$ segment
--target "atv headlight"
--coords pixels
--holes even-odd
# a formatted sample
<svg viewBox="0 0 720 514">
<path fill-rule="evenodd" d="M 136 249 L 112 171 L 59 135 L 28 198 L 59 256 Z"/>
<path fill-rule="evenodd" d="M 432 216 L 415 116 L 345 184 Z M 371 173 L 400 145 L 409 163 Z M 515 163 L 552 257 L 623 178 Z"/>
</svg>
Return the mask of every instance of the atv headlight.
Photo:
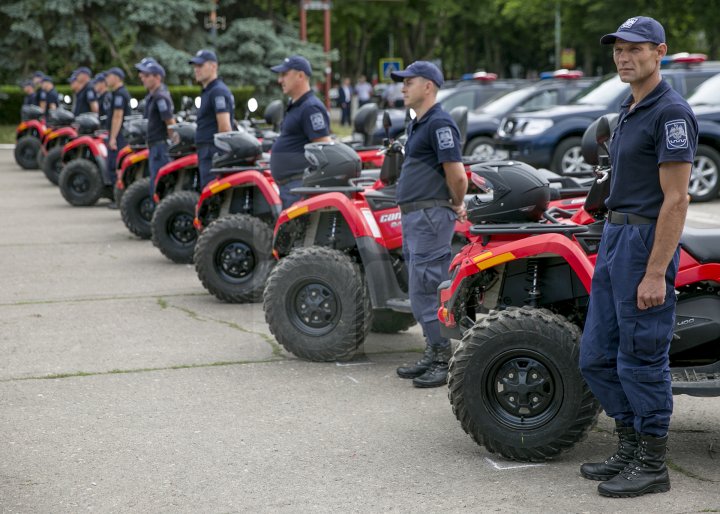
<svg viewBox="0 0 720 514">
<path fill-rule="evenodd" d="M 534 119 L 527 119 L 522 123 L 518 123 L 520 127 L 517 133 L 527 136 L 531 136 L 539 134 L 547 130 L 552 126 L 554 122 L 550 119 Z"/>
</svg>

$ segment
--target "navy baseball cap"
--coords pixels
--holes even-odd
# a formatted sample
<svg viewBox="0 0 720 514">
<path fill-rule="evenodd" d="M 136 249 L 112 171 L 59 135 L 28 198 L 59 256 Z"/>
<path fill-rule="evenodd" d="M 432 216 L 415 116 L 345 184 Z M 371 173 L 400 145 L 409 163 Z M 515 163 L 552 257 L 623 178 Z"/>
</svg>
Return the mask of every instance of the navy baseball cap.
<svg viewBox="0 0 720 514">
<path fill-rule="evenodd" d="M 294 55 L 284 59 L 281 64 L 271 67 L 271 71 L 278 73 L 286 72 L 292 69 L 304 72 L 308 77 L 312 75 L 312 69 L 310 63 L 305 57 L 298 55 Z"/>
<path fill-rule="evenodd" d="M 391 72 L 391 78 L 397 82 L 402 82 L 404 78 L 417 77 L 421 77 L 432 81 L 439 87 L 443 86 L 444 80 L 443 75 L 439 68 L 434 64 L 428 61 L 416 61 L 412 63 L 403 71 Z"/>
<path fill-rule="evenodd" d="M 45 76 L 44 72 L 37 70 L 39 71 L 35 71 L 32 76 L 34 77 L 32 78 L 42 78 Z"/>
<path fill-rule="evenodd" d="M 74 70 L 73 73 L 76 77 L 83 73 L 88 75 L 90 77 L 92 76 L 92 72 L 89 68 L 85 66 L 81 66 Z"/>
<path fill-rule="evenodd" d="M 43 83 L 44 82 L 47 82 L 54 83 L 54 81 L 52 77 L 44 74 L 42 78 Z"/>
<path fill-rule="evenodd" d="M 196 53 L 194 57 L 189 60 L 189 64 L 201 65 L 208 61 L 219 62 L 216 55 L 212 50 L 201 49 Z"/>
<path fill-rule="evenodd" d="M 658 21 L 649 17 L 640 16 L 630 18 L 620 25 L 616 32 L 604 35 L 600 40 L 600 44 L 613 44 L 617 38 L 630 42 L 640 43 L 647 42 L 658 44 L 665 43 L 665 32 L 663 27 Z"/>
<path fill-rule="evenodd" d="M 92 82 L 95 83 L 102 82 L 106 81 L 106 72 L 99 72 L 93 77 Z"/>
<path fill-rule="evenodd" d="M 23 87 L 32 86 L 33 84 L 32 80 L 28 79 L 21 81 L 20 86 Z"/>
<path fill-rule="evenodd" d="M 147 57 L 142 59 L 139 63 L 135 64 L 135 68 L 139 71 L 143 73 L 155 74 L 164 77 L 165 75 L 165 70 L 153 57 Z"/>
<path fill-rule="evenodd" d="M 105 71 L 104 73 L 107 74 L 113 74 L 120 78 L 122 80 L 126 79 L 125 78 L 125 74 L 123 70 L 121 68 L 117 67 L 113 67 Z"/>
</svg>

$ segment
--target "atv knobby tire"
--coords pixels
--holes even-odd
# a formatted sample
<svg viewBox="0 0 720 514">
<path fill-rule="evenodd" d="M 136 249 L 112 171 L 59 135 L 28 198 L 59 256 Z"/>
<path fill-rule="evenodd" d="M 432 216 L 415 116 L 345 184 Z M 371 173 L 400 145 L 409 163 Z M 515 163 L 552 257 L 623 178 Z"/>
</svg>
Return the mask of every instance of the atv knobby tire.
<svg viewBox="0 0 720 514">
<path fill-rule="evenodd" d="M 377 309 L 373 311 L 371 329 L 375 333 L 395 333 L 406 330 L 415 325 L 416 321 L 412 314 L 398 312 L 388 309 Z"/>
<path fill-rule="evenodd" d="M 300 358 L 312 361 L 324 361 L 345 360 L 352 357 L 366 338 L 370 325 L 371 311 L 369 298 L 360 268 L 349 256 L 339 251 L 323 247 L 308 247 L 299 249 L 280 260 L 270 275 L 264 294 L 264 306 L 265 318 L 271 332 L 284 348 Z"/>
<path fill-rule="evenodd" d="M 152 228 L 151 224 L 153 215 L 155 209 L 155 205 L 150 194 L 150 178 L 143 178 L 132 183 L 121 197 L 119 205 L 122 219 L 129 231 L 142 239 L 150 239 L 152 236 Z M 119 191 L 115 188 L 115 192 Z"/>
<path fill-rule="evenodd" d="M 14 157 L 17 164 L 24 169 L 30 170 L 39 168 L 37 154 L 40 152 L 41 144 L 40 140 L 36 137 L 31 135 L 27 135 L 17 139 L 14 151 Z"/>
<path fill-rule="evenodd" d="M 55 185 L 58 185 L 59 181 L 59 177 L 63 167 L 62 158 L 63 146 L 54 146 L 47 154 L 43 161 L 42 168 L 45 175 L 50 182 Z"/>
<path fill-rule="evenodd" d="M 70 161 L 64 166 L 59 176 L 58 185 L 63 196 L 67 202 L 74 206 L 90 206 L 95 204 L 104 193 L 104 189 L 101 176 L 96 164 L 86 159 L 78 158 Z"/>
<path fill-rule="evenodd" d="M 272 252 L 272 229 L 264 222 L 257 218 L 243 214 L 236 214 L 215 220 L 199 235 L 195 249 L 194 260 L 199 279 L 207 290 L 221 300 L 231 303 L 255 302 L 261 300 L 264 288 L 275 261 Z"/>
<path fill-rule="evenodd" d="M 196 205 L 199 199 L 199 193 L 192 191 L 178 191 L 164 198 L 155 208 L 151 223 L 152 229 L 152 241 L 166 257 L 177 263 L 192 264 L 194 248 L 197 238 L 197 232 L 193 224 Z"/>
<path fill-rule="evenodd" d="M 596 422 L 600 409 L 599 404 L 582 378 L 578 364 L 580 331 L 576 326 L 546 310 L 512 308 L 502 311 L 493 311 L 465 334 L 450 363 L 449 378 L 449 396 L 454 412 L 462 427 L 479 444 L 483 444 L 489 451 L 517 461 L 543 461 L 553 458 L 586 437 L 588 431 Z"/>
</svg>

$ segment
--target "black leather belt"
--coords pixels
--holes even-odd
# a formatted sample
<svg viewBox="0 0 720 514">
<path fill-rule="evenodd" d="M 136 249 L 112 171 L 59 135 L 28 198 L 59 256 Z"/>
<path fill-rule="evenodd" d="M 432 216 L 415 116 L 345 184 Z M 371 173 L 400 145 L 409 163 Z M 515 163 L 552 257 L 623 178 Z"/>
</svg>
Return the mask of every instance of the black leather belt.
<svg viewBox="0 0 720 514">
<path fill-rule="evenodd" d="M 656 219 L 652 218 L 649 218 L 634 214 L 630 213 L 622 213 L 615 211 L 608 211 L 608 222 L 615 224 L 624 224 L 637 225 L 652 224 L 656 223 Z"/>
<path fill-rule="evenodd" d="M 280 179 L 275 179 L 275 182 L 279 185 L 284 185 L 295 180 L 302 179 L 304 175 L 303 173 L 298 173 L 300 174 L 296 174 Z"/>
<path fill-rule="evenodd" d="M 440 200 L 436 199 L 434 200 L 428 200 L 413 202 L 404 203 L 399 206 L 402 214 L 407 214 L 411 212 L 428 208 L 437 207 L 451 207 L 449 200 Z"/>
</svg>

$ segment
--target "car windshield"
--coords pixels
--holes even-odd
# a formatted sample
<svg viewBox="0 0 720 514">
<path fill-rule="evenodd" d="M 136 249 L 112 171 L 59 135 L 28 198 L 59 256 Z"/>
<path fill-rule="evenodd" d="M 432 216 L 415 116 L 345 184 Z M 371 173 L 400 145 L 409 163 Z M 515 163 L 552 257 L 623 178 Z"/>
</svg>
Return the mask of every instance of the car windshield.
<svg viewBox="0 0 720 514">
<path fill-rule="evenodd" d="M 525 88 L 517 90 L 504 92 L 499 96 L 493 99 L 474 111 L 479 114 L 502 115 L 512 110 L 528 96 L 534 90 L 530 88 Z"/>
<path fill-rule="evenodd" d="M 602 79 L 579 94 L 574 99 L 571 103 L 575 104 L 608 106 L 614 102 L 622 93 L 629 94 L 629 85 L 621 81 L 618 74 L 606 79 Z"/>
<path fill-rule="evenodd" d="M 436 98 L 438 102 L 440 102 L 444 99 L 450 94 L 454 92 L 457 89 L 453 88 L 449 88 L 447 89 L 440 89 L 437 94 Z"/>
<path fill-rule="evenodd" d="M 720 105 L 720 97 L 718 94 L 718 90 L 720 87 L 720 74 L 717 74 L 702 83 L 691 96 L 687 100 L 691 106 L 714 105 Z"/>
</svg>

